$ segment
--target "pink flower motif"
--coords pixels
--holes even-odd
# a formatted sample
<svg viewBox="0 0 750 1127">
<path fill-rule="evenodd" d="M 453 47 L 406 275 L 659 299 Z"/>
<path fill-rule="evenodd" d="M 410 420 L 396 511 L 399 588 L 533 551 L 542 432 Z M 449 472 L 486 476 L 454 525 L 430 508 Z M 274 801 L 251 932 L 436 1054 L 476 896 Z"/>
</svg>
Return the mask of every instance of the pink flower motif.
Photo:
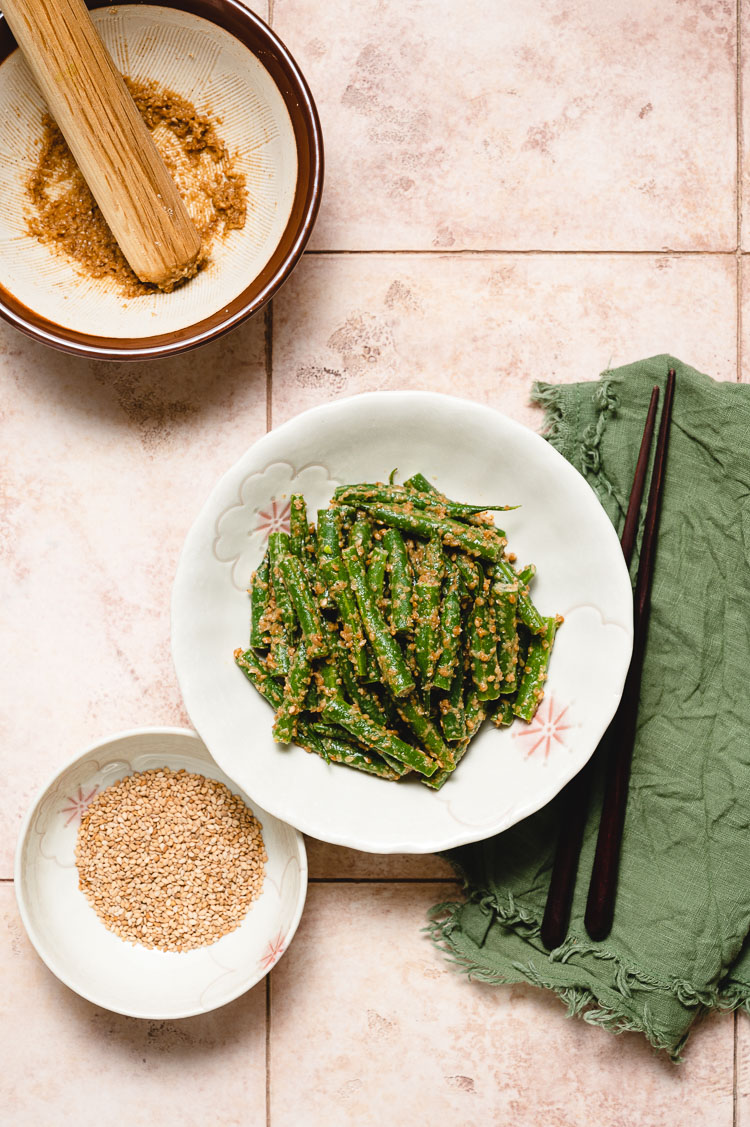
<svg viewBox="0 0 750 1127">
<path fill-rule="evenodd" d="M 570 730 L 574 725 L 563 721 L 570 706 L 566 705 L 557 712 L 554 697 L 550 696 L 544 698 L 532 721 L 528 726 L 514 732 L 512 737 L 526 742 L 527 749 L 526 757 L 531 756 L 538 748 L 543 748 L 545 761 L 548 757 L 551 749 L 556 744 L 566 747 L 565 742 L 560 733 Z"/>
<path fill-rule="evenodd" d="M 276 938 L 269 943 L 266 951 L 260 960 L 260 965 L 262 969 L 267 970 L 271 968 L 278 960 L 284 952 L 285 948 L 285 938 L 283 933 L 279 932 Z"/>
<path fill-rule="evenodd" d="M 273 497 L 267 509 L 258 511 L 258 521 L 254 530 L 265 534 L 266 541 L 271 533 L 277 531 L 290 532 L 290 501 L 282 502 Z"/>
<path fill-rule="evenodd" d="M 79 785 L 77 797 L 67 797 L 67 801 L 70 805 L 62 809 L 60 813 L 69 815 L 65 823 L 66 827 L 77 818 L 81 820 L 89 804 L 98 791 L 98 786 L 94 786 L 88 794 L 84 795 L 81 787 Z"/>
</svg>

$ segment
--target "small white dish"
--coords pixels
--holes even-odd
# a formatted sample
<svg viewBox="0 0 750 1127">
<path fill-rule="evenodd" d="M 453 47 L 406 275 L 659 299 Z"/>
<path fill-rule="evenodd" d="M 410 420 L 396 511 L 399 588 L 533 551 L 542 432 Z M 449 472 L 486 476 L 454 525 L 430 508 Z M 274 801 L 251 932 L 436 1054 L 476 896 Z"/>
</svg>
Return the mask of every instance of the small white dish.
<svg viewBox="0 0 750 1127">
<path fill-rule="evenodd" d="M 617 535 L 590 486 L 542 437 L 484 405 L 427 392 L 381 392 L 347 398 L 302 414 L 260 439 L 217 484 L 189 532 L 179 562 L 172 598 L 172 645 L 177 674 L 189 716 L 219 764 L 266 809 L 306 833 L 326 841 L 370 852 L 434 852 L 488 837 L 511 826 L 551 800 L 591 757 L 620 700 L 632 648 L 632 592 Z M 247 644 L 249 629 L 248 583 L 264 552 L 269 531 L 288 526 L 290 493 L 303 492 L 311 520 L 328 502 L 337 484 L 386 479 L 397 466 L 399 482 L 419 470 L 451 497 L 464 502 L 521 505 L 517 510 L 497 514 L 522 565 L 533 562 L 539 568 L 531 593 L 543 615 L 562 614 L 566 620 L 556 639 L 544 701 L 533 723 L 499 730 L 486 723 L 452 778 L 437 793 L 411 779 L 395 784 L 325 761 L 298 748 L 276 745 L 271 734 L 272 711 L 235 666 L 233 650 Z"/>
<path fill-rule="evenodd" d="M 30 808 L 23 822 L 16 854 L 15 885 L 19 909 L 30 940 L 51 971 L 70 988 L 97 1005 L 132 1017 L 163 1020 L 193 1016 L 227 1004 L 259 982 L 284 953 L 294 935 L 305 903 L 308 865 L 302 835 L 253 804 L 213 761 L 200 739 L 188 729 L 144 728 L 111 736 L 88 748 L 57 773 Z M 105 928 L 79 888 L 74 856 L 78 825 L 87 805 L 96 794 L 126 775 L 163 766 L 186 770 L 221 781 L 245 800 L 261 823 L 268 860 L 262 892 L 239 927 L 212 945 L 180 953 L 161 951 L 127 943 Z"/>
</svg>

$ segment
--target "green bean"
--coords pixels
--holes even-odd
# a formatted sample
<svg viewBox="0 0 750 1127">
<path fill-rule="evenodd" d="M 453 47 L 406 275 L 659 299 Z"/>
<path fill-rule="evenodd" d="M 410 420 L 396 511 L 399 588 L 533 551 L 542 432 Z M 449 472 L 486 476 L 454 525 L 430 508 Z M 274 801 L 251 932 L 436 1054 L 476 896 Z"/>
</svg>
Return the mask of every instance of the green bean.
<svg viewBox="0 0 750 1127">
<path fill-rule="evenodd" d="M 268 608 L 270 596 L 269 584 L 270 570 L 270 560 L 267 552 L 259 566 L 253 574 L 251 581 L 250 595 L 251 599 L 251 622 L 250 645 L 255 648 L 263 649 L 268 648 L 271 639 L 261 626 L 261 622 Z"/>
<path fill-rule="evenodd" d="M 509 505 L 471 505 L 453 501 L 436 492 L 410 491 L 401 486 L 388 486 L 377 484 L 365 484 L 356 486 L 340 487 L 334 493 L 334 503 L 353 504 L 359 506 L 370 504 L 405 505 L 410 509 L 415 507 L 437 516 L 450 517 L 459 520 L 471 520 L 480 514 L 491 511 L 508 511 Z M 493 527 L 488 522 L 483 521 L 478 523 Z"/>
<path fill-rule="evenodd" d="M 268 545 L 270 560 L 271 583 L 273 594 L 280 613 L 283 624 L 290 638 L 294 636 L 296 625 L 296 618 L 293 603 L 279 571 L 279 561 L 282 556 L 289 553 L 290 548 L 289 535 L 285 532 L 277 531 L 271 533 L 268 538 Z"/>
<path fill-rule="evenodd" d="M 362 679 L 365 684 L 379 684 L 382 679 L 377 661 L 370 645 L 365 645 L 366 672 Z"/>
<path fill-rule="evenodd" d="M 456 768 L 468 749 L 470 742 L 470 738 L 464 738 L 457 746 L 454 751 L 455 761 L 453 767 L 440 769 L 430 779 L 421 779 L 420 781 L 429 786 L 435 790 L 440 790 L 454 772 Z"/>
<path fill-rule="evenodd" d="M 270 613 L 261 620 L 265 625 L 267 621 L 270 640 L 270 649 L 268 657 L 268 665 L 274 676 L 279 677 L 285 677 L 288 673 L 291 654 L 291 645 L 289 635 L 280 615 L 280 612 L 274 601 L 270 608 Z"/>
<path fill-rule="evenodd" d="M 378 698 L 359 683 L 354 675 L 351 664 L 344 653 L 338 652 L 338 670 L 342 686 L 351 703 L 355 704 L 364 713 L 377 723 L 387 725 L 388 721 L 385 709 Z"/>
<path fill-rule="evenodd" d="M 316 678 L 322 699 L 320 703 L 321 710 L 330 699 L 343 699 L 342 682 L 337 665 L 334 660 L 329 658 L 322 662 L 316 669 Z"/>
<path fill-rule="evenodd" d="M 317 674 L 313 669 L 313 678 L 309 686 L 304 705 L 305 712 L 318 712 L 322 706 L 322 700 L 319 685 L 316 680 Z"/>
<path fill-rule="evenodd" d="M 544 695 L 543 685 L 547 677 L 547 671 L 552 647 L 559 622 L 558 618 L 544 618 L 544 633 L 531 638 L 527 655 L 523 674 L 520 681 L 517 697 L 513 707 L 514 714 L 527 722 L 531 722 Z"/>
<path fill-rule="evenodd" d="M 481 700 L 475 686 L 471 686 L 467 694 L 466 693 L 464 704 L 467 729 L 467 737 L 472 738 L 479 729 L 486 716 L 486 703 Z"/>
<path fill-rule="evenodd" d="M 533 564 L 529 564 L 519 571 L 517 575 L 519 583 L 522 588 L 527 588 L 535 576 L 536 574 L 536 566 Z"/>
<path fill-rule="evenodd" d="M 459 586 L 459 572 L 452 564 L 443 599 L 440 620 L 440 658 L 432 679 L 432 686 L 448 691 L 450 690 L 454 672 L 460 649 L 462 632 L 461 615 L 461 600 Z"/>
<path fill-rule="evenodd" d="M 420 473 L 412 475 L 404 484 L 404 488 L 423 494 L 431 494 L 433 502 L 449 501 L 445 494 L 441 492 Z M 478 506 L 463 506 L 464 510 L 473 508 L 477 510 L 477 515 L 470 515 L 464 518 L 470 523 L 484 524 L 480 514 L 489 511 L 487 507 L 482 508 Z M 502 511 L 518 508 L 520 506 L 490 506 L 489 509 L 497 508 Z"/>
<path fill-rule="evenodd" d="M 442 769 L 433 776 L 436 784 L 434 789 L 440 789 L 448 779 L 457 765 L 464 756 L 472 739 L 478 731 L 486 716 L 486 705 L 479 699 L 479 695 L 475 687 L 471 685 L 464 700 L 465 737 L 459 741 L 454 749 L 454 767 L 450 769 Z"/>
<path fill-rule="evenodd" d="M 439 655 L 440 619 L 440 595 L 445 562 L 440 542 L 437 538 L 428 542 L 423 551 L 415 577 L 414 586 L 415 656 L 419 672 L 426 686 L 430 683 Z"/>
<path fill-rule="evenodd" d="M 376 724 L 358 710 L 341 700 L 330 700 L 325 704 L 322 714 L 325 719 L 329 719 L 346 729 L 359 741 L 381 754 L 385 753 L 413 768 L 421 774 L 427 776 L 434 774 L 438 765 L 420 749 L 407 744 L 391 731 L 380 725 Z"/>
<path fill-rule="evenodd" d="M 501 676 L 498 660 L 496 639 L 490 594 L 490 581 L 485 579 L 481 589 L 477 594 L 470 614 L 468 633 L 470 654 L 472 661 L 472 675 L 480 700 L 496 699 L 500 694 Z"/>
<path fill-rule="evenodd" d="M 372 548 L 372 524 L 370 520 L 362 516 L 358 516 L 349 533 L 349 545 L 356 548 L 361 559 L 366 563 Z"/>
<path fill-rule="evenodd" d="M 280 556 L 277 562 L 277 569 L 291 599 L 310 661 L 327 653 L 327 647 L 323 627 L 318 608 L 309 586 L 302 563 L 297 557 L 291 554 L 285 554 Z"/>
<path fill-rule="evenodd" d="M 275 709 L 279 707 L 283 698 L 283 689 L 273 678 L 268 669 L 260 661 L 251 648 L 245 651 L 239 648 L 234 651 L 235 662 L 247 678 Z"/>
<path fill-rule="evenodd" d="M 499 728 L 508 726 L 512 724 L 514 719 L 513 706 L 514 700 L 507 696 L 502 696 L 494 703 L 491 718 L 494 725 Z"/>
<path fill-rule="evenodd" d="M 273 727 L 274 738 L 281 743 L 289 743 L 294 737 L 300 712 L 303 707 L 312 676 L 312 667 L 309 652 L 304 641 L 300 641 L 290 662 L 289 671 L 282 701 L 277 710 Z"/>
<path fill-rule="evenodd" d="M 310 533 L 304 496 L 300 494 L 292 494 L 290 501 L 290 531 L 289 535 L 290 549 L 295 556 L 302 559 L 310 542 Z"/>
<path fill-rule="evenodd" d="M 338 516 L 334 510 L 320 510 L 318 516 L 317 536 L 319 569 L 339 613 L 343 626 L 341 635 L 358 675 L 364 677 L 367 671 L 364 634 L 354 595 L 351 590 L 347 571 L 341 557 Z"/>
<path fill-rule="evenodd" d="M 519 646 L 517 626 L 517 607 L 519 588 L 519 583 L 508 584 L 497 578 L 491 584 L 491 598 L 498 638 L 498 662 L 502 679 L 500 687 L 501 695 L 515 692 L 517 685 L 516 675 Z"/>
<path fill-rule="evenodd" d="M 374 520 L 382 524 L 416 534 L 429 540 L 438 535 L 446 546 L 459 548 L 472 555 L 495 562 L 501 560 L 507 542 L 501 531 L 489 526 L 478 527 L 463 524 L 458 521 L 443 517 L 436 517 L 424 511 L 407 512 L 405 506 L 368 503 L 361 506 Z"/>
<path fill-rule="evenodd" d="M 370 557 L 370 562 L 367 572 L 367 582 L 370 589 L 377 599 L 383 599 L 387 563 L 388 559 L 388 552 L 382 547 L 377 545 L 373 547 Z"/>
<path fill-rule="evenodd" d="M 419 471 L 404 482 L 404 488 L 412 490 L 421 493 L 433 493 L 442 496 L 434 485 Z"/>
<path fill-rule="evenodd" d="M 454 558 L 454 563 L 469 592 L 475 592 L 480 586 L 483 581 L 484 576 L 480 565 L 474 560 L 458 553 Z"/>
<path fill-rule="evenodd" d="M 466 720 L 464 704 L 465 662 L 463 654 L 459 654 L 448 696 L 440 703 L 441 717 L 441 726 L 445 739 L 451 741 L 463 740 L 466 736 Z"/>
<path fill-rule="evenodd" d="M 396 700 L 396 707 L 403 720 L 407 724 L 441 768 L 448 768 L 454 765 L 453 751 L 444 743 L 437 729 L 425 710 L 418 703 L 414 694 Z"/>
<path fill-rule="evenodd" d="M 395 780 L 399 779 L 399 773 L 381 758 L 364 752 L 357 747 L 342 740 L 329 737 L 320 737 L 320 742 L 326 752 L 330 762 L 346 765 L 358 770 L 390 780 Z"/>
<path fill-rule="evenodd" d="M 412 626 L 412 594 L 413 588 L 411 567 L 403 538 L 399 530 L 389 527 L 383 537 L 383 543 L 388 553 L 388 561 L 390 580 L 391 608 L 391 628 L 396 633 L 408 633 Z"/>
<path fill-rule="evenodd" d="M 267 553 L 251 578 L 250 649 L 234 651 L 237 666 L 274 707 L 273 737 L 284 744 L 293 741 L 329 762 L 340 763 L 392 780 L 415 769 L 434 790 L 444 785 L 488 714 L 498 728 L 511 724 L 516 716 L 530 721 L 541 698 L 558 619 L 543 619 L 528 595 L 535 567 L 517 567 L 515 555 L 507 556 L 505 534 L 493 525 L 490 510 L 509 507 L 455 503 L 421 474 L 412 475 L 403 486 L 394 485 L 395 469 L 386 483 L 363 483 L 337 488 L 331 507 L 318 513 L 317 531 L 309 522 L 303 494 L 290 495 L 290 533 L 272 532 Z"/>
<path fill-rule="evenodd" d="M 342 553 L 364 628 L 385 682 L 392 693 L 397 697 L 404 695 L 413 689 L 414 681 L 410 673 L 398 644 L 390 634 L 376 601 L 367 584 L 365 569 L 356 547 L 348 547 Z"/>
<path fill-rule="evenodd" d="M 545 628 L 544 620 L 525 591 L 519 592 L 518 605 L 518 617 L 533 634 L 542 634 Z M 517 577 L 511 564 L 502 558 L 495 561 L 496 569 L 507 583 L 512 583 L 516 581 Z"/>
<path fill-rule="evenodd" d="M 337 724 L 322 722 L 314 722 L 310 726 L 314 733 L 320 738 L 331 738 L 351 744 L 354 738 L 351 733 Z M 380 757 L 388 764 L 396 777 L 400 777 L 411 772 L 412 768 L 394 758 L 387 753 L 379 752 Z M 371 747 L 355 744 L 359 751 L 369 755 L 373 754 Z"/>
<path fill-rule="evenodd" d="M 307 721 L 301 719 L 297 726 L 296 743 L 306 751 L 317 754 L 328 763 L 332 762 L 323 746 L 322 739 L 313 729 L 313 725 Z"/>
</svg>

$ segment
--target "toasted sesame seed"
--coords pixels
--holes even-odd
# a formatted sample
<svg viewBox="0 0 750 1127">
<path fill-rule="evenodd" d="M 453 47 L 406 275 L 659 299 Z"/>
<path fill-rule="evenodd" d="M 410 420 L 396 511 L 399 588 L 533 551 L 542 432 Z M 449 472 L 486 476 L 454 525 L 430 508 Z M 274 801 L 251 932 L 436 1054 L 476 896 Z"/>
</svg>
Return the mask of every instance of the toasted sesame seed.
<svg viewBox="0 0 750 1127">
<path fill-rule="evenodd" d="M 261 825 L 239 796 L 233 795 L 224 784 L 204 776 L 162 768 L 126 776 L 104 790 L 89 805 L 79 828 L 75 855 L 80 887 L 105 926 L 125 941 L 171 951 L 184 951 L 208 945 L 237 928 L 262 890 L 266 858 Z"/>
</svg>

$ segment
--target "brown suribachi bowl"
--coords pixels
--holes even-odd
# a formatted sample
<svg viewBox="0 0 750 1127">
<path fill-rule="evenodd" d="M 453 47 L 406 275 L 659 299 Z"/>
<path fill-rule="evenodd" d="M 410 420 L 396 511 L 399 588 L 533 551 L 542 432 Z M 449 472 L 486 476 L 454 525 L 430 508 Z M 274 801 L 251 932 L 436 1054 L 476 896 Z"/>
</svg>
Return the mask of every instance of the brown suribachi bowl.
<svg viewBox="0 0 750 1127">
<path fill-rule="evenodd" d="M 99 31 L 122 71 L 125 59 L 132 78 L 153 79 L 206 107 L 218 118 L 229 149 L 238 156 L 248 187 L 249 210 L 245 230 L 231 233 L 212 253 L 208 268 L 175 292 L 126 299 L 109 284 L 86 278 L 71 263 L 27 234 L 25 183 L 37 157 L 44 106 L 4 19 L 0 15 L 0 148 L 15 155 L 0 168 L 0 316 L 36 340 L 74 354 L 107 360 L 140 360 L 177 354 L 215 339 L 261 309 L 288 278 L 310 237 L 320 204 L 324 162 L 320 122 L 310 90 L 292 56 L 270 28 L 238 0 L 157 0 L 156 5 L 133 0 L 125 4 L 87 0 Z"/>
</svg>

